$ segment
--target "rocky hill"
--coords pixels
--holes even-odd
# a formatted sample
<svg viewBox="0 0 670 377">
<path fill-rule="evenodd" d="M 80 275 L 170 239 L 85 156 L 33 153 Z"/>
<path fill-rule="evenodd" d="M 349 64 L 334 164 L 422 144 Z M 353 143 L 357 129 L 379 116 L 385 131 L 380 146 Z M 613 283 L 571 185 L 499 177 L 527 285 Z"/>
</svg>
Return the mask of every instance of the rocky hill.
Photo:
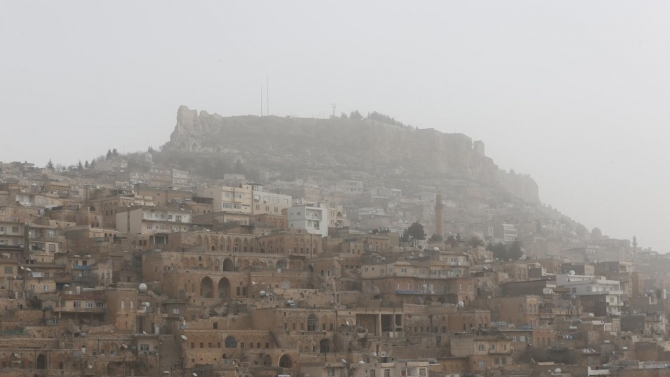
<svg viewBox="0 0 670 377">
<path fill-rule="evenodd" d="M 528 176 L 508 173 L 499 169 L 490 157 L 485 156 L 484 142 L 474 141 L 464 134 L 446 134 L 433 129 L 423 129 L 389 124 L 367 119 L 360 120 L 336 118 L 327 119 L 244 116 L 225 117 L 181 106 L 178 111 L 176 126 L 164 150 L 200 153 L 231 153 L 254 165 L 275 169 L 303 169 L 316 170 L 323 169 L 364 171 L 374 175 L 394 174 L 409 177 L 413 175 L 433 176 L 464 179 L 498 187 L 521 199 L 531 202 L 539 202 L 538 185 Z"/>
</svg>

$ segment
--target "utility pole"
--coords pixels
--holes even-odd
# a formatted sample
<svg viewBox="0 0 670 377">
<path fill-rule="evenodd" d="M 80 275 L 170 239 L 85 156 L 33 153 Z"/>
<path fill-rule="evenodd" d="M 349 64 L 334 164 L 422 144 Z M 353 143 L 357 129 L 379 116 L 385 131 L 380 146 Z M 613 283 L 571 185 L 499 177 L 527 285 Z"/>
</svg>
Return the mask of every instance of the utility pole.
<svg viewBox="0 0 670 377">
<path fill-rule="evenodd" d="M 266 90 L 266 115 L 270 116 L 269 107 L 269 76 L 267 77 Z"/>
<path fill-rule="evenodd" d="M 332 104 L 332 107 L 333 111 L 332 116 L 335 117 L 336 107 L 337 105 L 336 104 Z"/>
</svg>

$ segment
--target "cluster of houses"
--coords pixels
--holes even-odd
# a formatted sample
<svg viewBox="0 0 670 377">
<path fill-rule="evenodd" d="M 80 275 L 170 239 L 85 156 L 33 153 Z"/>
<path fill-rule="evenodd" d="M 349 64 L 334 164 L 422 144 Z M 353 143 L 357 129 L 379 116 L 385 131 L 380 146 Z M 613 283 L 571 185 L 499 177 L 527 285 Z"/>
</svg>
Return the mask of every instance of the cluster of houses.
<svg viewBox="0 0 670 377">
<path fill-rule="evenodd" d="M 405 194 L 400 189 L 370 188 L 366 181 L 339 181 L 330 185 L 316 181 L 252 183 L 240 175 L 228 175 L 222 180 L 201 180 L 187 172 L 158 167 L 136 171 L 113 159 L 85 172 L 58 172 L 25 163 L 0 163 L 0 374 L 4 376 L 70 376 L 383 377 L 670 375 L 667 320 L 670 259 L 625 240 L 615 240 L 541 213 L 554 213 L 536 203 L 463 203 L 444 192 Z M 487 244 L 510 244 L 521 240 L 525 251 L 518 261 L 498 258 Z M 402 233 L 413 222 L 423 223 L 428 236 L 408 241 Z"/>
</svg>

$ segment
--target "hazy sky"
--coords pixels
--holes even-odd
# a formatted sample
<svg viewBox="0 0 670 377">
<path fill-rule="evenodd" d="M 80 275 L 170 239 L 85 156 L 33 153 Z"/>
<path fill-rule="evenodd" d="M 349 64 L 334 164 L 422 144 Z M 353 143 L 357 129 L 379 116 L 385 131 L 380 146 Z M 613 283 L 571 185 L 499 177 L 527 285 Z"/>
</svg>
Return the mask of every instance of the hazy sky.
<svg viewBox="0 0 670 377">
<path fill-rule="evenodd" d="M 270 111 L 274 115 L 329 116 L 333 102 L 339 111 L 380 111 L 412 125 L 462 133 L 486 142 L 487 153 L 503 168 L 531 174 L 539 184 L 541 199 L 591 228 L 597 226 L 612 237 L 629 238 L 636 234 L 641 245 L 664 251 L 670 250 L 667 227 L 670 223 L 668 121 L 670 114 L 670 3 L 649 1 L 473 2 L 352 2 L 340 1 L 197 2 L 0 1 L 0 161 L 28 160 L 43 166 L 50 159 L 67 165 L 99 155 L 113 147 L 130 152 L 166 143 L 174 126 L 178 105 L 229 115 L 259 114 L 261 87 L 270 76 Z"/>
</svg>

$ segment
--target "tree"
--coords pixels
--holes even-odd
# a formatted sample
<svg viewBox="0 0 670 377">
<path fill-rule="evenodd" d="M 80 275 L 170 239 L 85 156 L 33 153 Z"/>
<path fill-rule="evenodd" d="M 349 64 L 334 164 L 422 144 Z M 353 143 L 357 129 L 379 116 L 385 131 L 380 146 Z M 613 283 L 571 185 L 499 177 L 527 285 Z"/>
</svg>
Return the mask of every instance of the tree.
<svg viewBox="0 0 670 377">
<path fill-rule="evenodd" d="M 77 166 L 77 170 L 81 171 L 85 168 L 84 167 L 80 160 L 79 161 Z"/>
<path fill-rule="evenodd" d="M 430 237 L 429 241 L 432 242 L 438 242 L 443 240 L 444 239 L 440 236 L 436 234 L 434 234 Z"/>
<path fill-rule="evenodd" d="M 351 119 L 358 120 L 362 120 L 363 118 L 359 111 L 357 110 L 355 110 L 351 112 L 349 116 Z"/>
<path fill-rule="evenodd" d="M 458 246 L 458 242 L 454 236 L 453 235 L 449 235 L 447 238 L 446 242 L 452 247 L 454 247 Z"/>
<path fill-rule="evenodd" d="M 487 246 L 487 250 L 494 252 L 493 253 L 494 258 L 502 260 L 506 260 L 507 254 L 507 249 L 504 244 L 500 243 L 496 243 L 498 244 L 490 244 Z"/>
<path fill-rule="evenodd" d="M 115 157 L 119 155 L 119 154 L 116 148 L 115 147 L 112 151 L 112 155 Z"/>
<path fill-rule="evenodd" d="M 53 163 L 51 159 L 50 159 L 47 165 L 47 169 L 52 171 L 56 169 L 55 168 Z"/>
<path fill-rule="evenodd" d="M 148 149 L 148 153 L 153 153 L 154 151 L 153 147 L 151 146 L 149 146 Z"/>
<path fill-rule="evenodd" d="M 96 160 L 94 159 L 92 159 L 90 164 L 89 167 L 91 169 L 95 168 L 96 162 Z"/>
<path fill-rule="evenodd" d="M 88 160 L 86 160 L 84 166 L 85 169 L 89 169 L 90 166 Z"/>
<path fill-rule="evenodd" d="M 348 119 L 348 117 L 346 113 L 342 112 L 340 118 L 344 119 Z"/>
<path fill-rule="evenodd" d="M 414 239 L 419 240 L 425 240 L 426 238 L 426 234 L 422 225 L 418 222 L 414 222 L 407 230 L 408 234 Z"/>
<path fill-rule="evenodd" d="M 476 236 L 474 236 L 470 239 L 469 244 L 473 247 L 483 246 L 485 245 L 484 241 L 480 238 Z"/>
<path fill-rule="evenodd" d="M 519 260 L 522 256 L 523 252 L 521 248 L 521 241 L 517 240 L 515 240 L 508 248 L 507 255 L 507 259 L 515 260 Z"/>
<path fill-rule="evenodd" d="M 113 154 L 112 156 L 112 151 L 108 149 L 106 156 L 106 159 L 108 159 L 112 158 Z"/>
</svg>

